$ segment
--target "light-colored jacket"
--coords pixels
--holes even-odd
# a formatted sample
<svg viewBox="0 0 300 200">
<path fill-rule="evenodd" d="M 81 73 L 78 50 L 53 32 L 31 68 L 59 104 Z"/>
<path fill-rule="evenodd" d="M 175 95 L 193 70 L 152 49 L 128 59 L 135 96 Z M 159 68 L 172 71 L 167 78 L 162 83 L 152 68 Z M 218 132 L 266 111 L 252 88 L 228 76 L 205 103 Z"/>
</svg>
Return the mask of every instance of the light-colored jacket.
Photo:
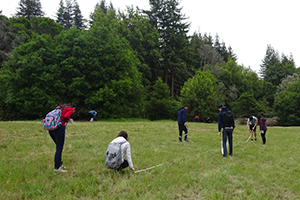
<svg viewBox="0 0 300 200">
<path fill-rule="evenodd" d="M 121 149 L 123 153 L 122 162 L 124 161 L 125 155 L 126 157 L 130 168 L 133 168 L 133 165 L 131 156 L 131 152 L 130 143 L 123 137 L 121 136 L 116 138 L 111 142 L 113 143 L 123 143 L 122 145 L 121 144 Z M 124 144 L 123 142 L 125 142 Z"/>
</svg>

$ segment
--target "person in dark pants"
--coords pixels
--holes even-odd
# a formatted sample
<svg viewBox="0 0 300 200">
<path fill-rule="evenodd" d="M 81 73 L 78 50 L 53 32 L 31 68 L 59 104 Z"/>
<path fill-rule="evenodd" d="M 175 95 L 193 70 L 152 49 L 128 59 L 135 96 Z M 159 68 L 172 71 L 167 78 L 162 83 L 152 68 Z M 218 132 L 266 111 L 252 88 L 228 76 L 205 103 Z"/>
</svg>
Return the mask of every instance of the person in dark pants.
<svg viewBox="0 0 300 200">
<path fill-rule="evenodd" d="M 182 142 L 182 133 L 184 130 L 185 134 L 185 138 L 184 140 L 185 142 L 189 142 L 188 139 L 188 130 L 186 120 L 186 110 L 188 109 L 188 105 L 184 105 L 184 106 L 179 108 L 178 115 L 178 120 L 179 136 L 179 141 Z"/>
<path fill-rule="evenodd" d="M 256 129 L 258 122 L 257 118 L 255 116 L 251 116 L 248 118 L 247 125 L 248 129 L 251 134 L 251 141 L 253 141 L 253 132 L 255 137 L 255 141 L 257 140 L 256 135 Z"/>
<path fill-rule="evenodd" d="M 218 108 L 220 112 L 219 111 L 218 118 L 218 131 L 219 131 L 218 135 L 221 136 L 221 129 L 223 128 L 222 142 L 223 148 L 223 158 L 226 158 L 227 156 L 227 140 L 228 138 L 229 148 L 229 156 L 232 156 L 233 150 L 233 130 L 235 125 L 233 119 L 233 123 L 230 125 L 226 125 L 223 118 L 223 112 L 230 112 L 231 114 L 231 111 L 224 106 L 223 105 L 219 105 Z"/>
<path fill-rule="evenodd" d="M 266 137 L 267 128 L 266 119 L 260 115 L 258 115 L 258 119 L 260 127 L 261 137 L 262 137 L 263 145 L 267 144 L 266 143 L 266 139 L 265 135 Z"/>
<path fill-rule="evenodd" d="M 52 139 L 56 145 L 56 150 L 54 158 L 54 170 L 58 172 L 68 172 L 62 168 L 64 168 L 64 167 L 62 163 L 62 153 L 64 145 L 65 139 L 66 122 L 67 123 L 72 123 L 73 121 L 74 120 L 69 117 L 75 112 L 76 106 L 75 104 L 63 104 L 65 105 L 60 105 L 60 107 L 63 107 L 61 115 L 61 125 L 57 129 L 49 131 L 49 134 Z"/>
<path fill-rule="evenodd" d="M 99 114 L 99 110 L 94 111 L 96 110 L 92 110 L 90 111 L 89 112 L 89 120 L 90 122 L 95 121 L 97 121 L 96 116 L 98 112 Z"/>
</svg>

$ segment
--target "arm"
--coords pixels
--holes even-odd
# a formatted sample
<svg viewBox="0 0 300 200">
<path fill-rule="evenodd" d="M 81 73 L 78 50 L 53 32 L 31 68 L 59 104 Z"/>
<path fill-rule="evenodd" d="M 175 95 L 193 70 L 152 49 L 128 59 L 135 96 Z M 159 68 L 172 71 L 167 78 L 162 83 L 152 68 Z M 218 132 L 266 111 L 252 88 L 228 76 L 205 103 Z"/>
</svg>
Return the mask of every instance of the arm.
<svg viewBox="0 0 300 200">
<path fill-rule="evenodd" d="M 186 111 L 185 111 L 183 112 L 182 113 L 182 119 L 184 123 L 185 127 L 186 125 Z"/>
<path fill-rule="evenodd" d="M 258 122 L 258 120 L 256 120 L 255 124 L 253 128 L 253 129 L 257 126 Z"/>
<path fill-rule="evenodd" d="M 221 126 L 223 122 L 222 121 L 222 116 L 221 112 L 219 112 L 218 117 L 218 129 L 219 133 L 218 133 L 220 137 L 221 135 L 221 130 L 222 126 Z"/>
<path fill-rule="evenodd" d="M 62 120 L 66 122 L 68 122 L 70 120 L 70 116 L 74 113 L 74 109 L 70 107 L 63 109 L 64 112 L 63 113 Z"/>
<path fill-rule="evenodd" d="M 126 155 L 129 166 L 134 173 L 134 167 L 132 162 L 131 153 L 131 149 L 130 144 L 128 141 L 126 144 Z"/>
<path fill-rule="evenodd" d="M 249 131 L 250 131 L 249 122 L 248 120 L 247 122 L 247 126 Z"/>
</svg>

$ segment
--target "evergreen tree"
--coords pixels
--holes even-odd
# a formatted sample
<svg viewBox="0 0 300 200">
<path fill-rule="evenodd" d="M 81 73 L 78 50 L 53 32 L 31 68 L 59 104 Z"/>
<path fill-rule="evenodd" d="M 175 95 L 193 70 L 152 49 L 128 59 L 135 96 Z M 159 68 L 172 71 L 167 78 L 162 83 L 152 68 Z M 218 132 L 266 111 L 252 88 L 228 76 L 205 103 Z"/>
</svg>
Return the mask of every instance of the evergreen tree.
<svg viewBox="0 0 300 200">
<path fill-rule="evenodd" d="M 268 45 L 267 47 L 266 54 L 263 60 L 262 59 L 262 64 L 260 66 L 260 72 L 259 72 L 262 77 L 265 78 L 266 74 L 265 74 L 268 69 L 272 66 L 279 62 L 280 62 L 280 58 L 277 51 L 276 53 L 274 49 L 271 45 Z"/>
<path fill-rule="evenodd" d="M 64 18 L 65 8 L 63 0 L 60 0 L 59 7 L 58 11 L 57 9 L 56 18 L 56 22 L 65 27 L 65 25 L 66 23 Z"/>
<path fill-rule="evenodd" d="M 90 15 L 90 19 L 91 19 L 89 22 L 91 27 L 93 23 L 96 19 L 96 13 L 100 8 L 102 11 L 105 15 L 109 13 L 111 10 L 116 16 L 116 12 L 114 8 L 112 3 L 110 1 L 110 5 L 108 7 L 105 0 L 101 0 L 101 2 L 96 4 L 95 6 L 94 13 L 93 11 Z"/>
<path fill-rule="evenodd" d="M 84 29 L 88 26 L 85 25 L 85 21 L 80 9 L 78 4 L 77 1 L 78 0 L 74 0 L 73 2 L 74 6 L 73 15 L 74 17 L 73 22 L 74 20 L 74 25 L 77 29 L 82 30 L 80 29 Z"/>
<path fill-rule="evenodd" d="M 74 27 L 74 18 L 73 5 L 71 1 L 72 0 L 66 0 L 65 3 L 66 1 L 66 5 L 64 14 L 65 26 L 64 26 L 66 30 L 71 28 Z"/>
<path fill-rule="evenodd" d="M 179 4 L 178 0 L 163 0 L 159 1 L 155 0 L 150 0 L 150 11 L 144 11 L 148 16 L 152 25 L 157 28 L 160 35 L 160 51 L 163 57 L 162 61 L 162 65 L 164 70 L 164 83 L 166 83 L 170 86 L 171 94 L 172 98 L 174 98 L 176 92 L 179 96 L 179 90 L 175 91 L 175 79 L 179 81 L 178 84 L 183 85 L 184 81 L 182 75 L 185 72 L 181 70 L 182 64 L 187 59 L 188 47 L 188 39 L 187 34 L 190 23 L 183 22 L 187 19 L 181 12 L 182 8 L 178 8 Z"/>
<path fill-rule="evenodd" d="M 27 19 L 31 19 L 33 17 L 42 17 L 44 16 L 44 12 L 42 11 L 42 7 L 40 1 L 41 0 L 20 0 L 16 15 L 17 17 L 21 17 L 23 16 L 27 18 Z"/>
</svg>

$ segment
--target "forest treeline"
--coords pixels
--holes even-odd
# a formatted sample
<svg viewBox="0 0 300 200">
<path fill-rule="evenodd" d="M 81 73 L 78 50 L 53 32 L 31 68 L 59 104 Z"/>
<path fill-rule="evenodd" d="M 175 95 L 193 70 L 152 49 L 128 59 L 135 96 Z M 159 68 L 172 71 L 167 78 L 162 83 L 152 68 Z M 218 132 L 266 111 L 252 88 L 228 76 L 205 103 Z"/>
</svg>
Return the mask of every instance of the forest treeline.
<svg viewBox="0 0 300 200">
<path fill-rule="evenodd" d="M 192 120 L 196 114 L 203 120 L 216 121 L 218 104 L 224 104 L 233 111 L 235 118 L 261 114 L 269 118 L 278 116 L 281 125 L 300 125 L 300 111 L 299 107 L 300 97 L 300 70 L 296 67 L 292 55 L 279 54 L 270 44 L 266 49 L 266 54 L 262 60 L 259 74 L 244 66 L 237 64 L 238 55 L 216 36 L 198 32 L 188 35 L 190 25 L 177 0 L 149 0 L 150 10 L 129 7 L 124 11 L 117 11 L 111 3 L 109 5 L 103 0 L 96 4 L 88 20 L 84 19 L 76 0 L 61 0 L 54 20 L 45 16 L 39 0 L 20 0 L 14 17 L 6 17 L 0 11 L 0 120 L 31 120 L 44 118 L 45 114 L 60 104 L 71 102 L 77 104 L 78 109 L 74 117 L 78 119 L 87 119 L 87 112 L 92 109 L 99 109 L 98 118 L 102 119 L 121 118 L 147 118 L 151 120 L 176 119 L 178 108 L 184 104 L 189 104 L 188 119 Z"/>
</svg>

